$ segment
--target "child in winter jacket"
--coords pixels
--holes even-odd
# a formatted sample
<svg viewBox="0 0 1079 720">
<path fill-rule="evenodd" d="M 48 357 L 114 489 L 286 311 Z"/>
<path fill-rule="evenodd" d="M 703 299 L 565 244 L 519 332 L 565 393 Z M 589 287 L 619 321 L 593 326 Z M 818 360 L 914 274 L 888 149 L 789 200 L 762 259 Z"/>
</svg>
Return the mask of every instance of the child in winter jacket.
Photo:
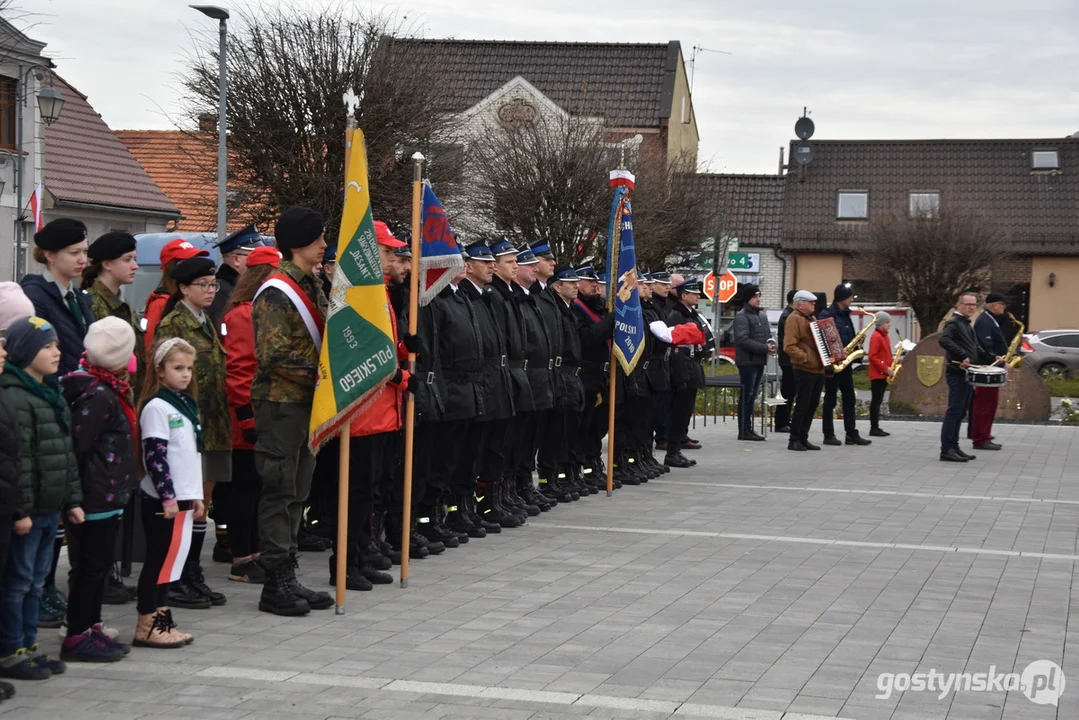
<svg viewBox="0 0 1079 720">
<path fill-rule="evenodd" d="M 8 329 L 6 339 L 7 358 L 0 386 L 17 410 L 20 433 L 19 489 L 23 508 L 17 515 L 7 564 L 0 580 L 0 675 L 20 679 L 45 679 L 66 669 L 64 663 L 39 652 L 37 642 L 38 607 L 45 579 L 52 565 L 52 546 L 61 512 L 66 510 L 68 522 L 75 526 L 83 522 L 82 493 L 71 438 L 71 417 L 55 377 L 61 356 L 56 333 L 51 324 L 38 316 L 15 320 Z"/>
<path fill-rule="evenodd" d="M 78 370 L 65 376 L 62 381 L 64 395 L 71 409 L 73 443 L 80 474 L 85 522 L 69 533 L 69 551 L 74 569 L 67 609 L 67 634 L 61 650 L 61 659 L 66 661 L 99 662 L 118 661 L 131 649 L 109 636 L 101 622 L 102 599 L 113 558 L 113 550 L 123 513 L 140 479 L 134 400 L 127 379 L 127 370 L 137 341 L 132 325 L 117 317 L 106 317 L 90 325 L 84 342 L 85 350 Z"/>
</svg>

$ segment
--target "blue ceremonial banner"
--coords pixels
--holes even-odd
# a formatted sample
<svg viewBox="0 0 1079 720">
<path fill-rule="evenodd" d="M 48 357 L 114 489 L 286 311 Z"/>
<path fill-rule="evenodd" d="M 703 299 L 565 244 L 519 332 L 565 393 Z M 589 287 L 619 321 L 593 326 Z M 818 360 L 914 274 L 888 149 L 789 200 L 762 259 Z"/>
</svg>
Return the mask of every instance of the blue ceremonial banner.
<svg viewBox="0 0 1079 720">
<path fill-rule="evenodd" d="M 451 230 L 443 207 L 428 183 L 423 188 L 421 228 L 421 255 L 419 263 L 419 305 L 425 306 L 447 286 L 464 266 L 460 248 Z"/>
<path fill-rule="evenodd" d="M 644 351 L 645 341 L 645 327 L 638 289 L 631 205 L 627 187 L 620 183 L 616 188 L 612 208 L 609 229 L 609 248 L 607 265 L 609 289 L 608 307 L 613 310 L 615 318 L 613 351 L 626 375 L 631 374 Z M 615 179 L 612 172 L 612 186 Z"/>
</svg>

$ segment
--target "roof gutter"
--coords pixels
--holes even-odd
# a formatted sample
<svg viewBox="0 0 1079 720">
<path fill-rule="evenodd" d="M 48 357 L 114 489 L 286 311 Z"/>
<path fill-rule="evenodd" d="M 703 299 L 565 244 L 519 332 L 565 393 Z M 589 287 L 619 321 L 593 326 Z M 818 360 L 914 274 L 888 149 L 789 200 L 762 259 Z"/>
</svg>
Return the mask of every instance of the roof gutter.
<svg viewBox="0 0 1079 720">
<path fill-rule="evenodd" d="M 114 213 L 158 217 L 173 219 L 177 219 L 181 217 L 180 211 L 173 212 L 165 211 L 142 209 L 83 202 L 56 199 L 55 203 L 55 207 L 66 207 Z"/>
</svg>

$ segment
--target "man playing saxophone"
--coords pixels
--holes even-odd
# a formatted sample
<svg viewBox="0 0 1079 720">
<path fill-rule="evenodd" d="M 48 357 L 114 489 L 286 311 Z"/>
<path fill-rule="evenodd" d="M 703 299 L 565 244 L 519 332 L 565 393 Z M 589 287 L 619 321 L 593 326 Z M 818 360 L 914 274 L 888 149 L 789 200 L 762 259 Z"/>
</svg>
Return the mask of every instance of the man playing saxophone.
<svg viewBox="0 0 1079 720">
<path fill-rule="evenodd" d="M 856 408 L 852 366 L 850 364 L 826 378 L 822 415 L 822 428 L 824 432 L 824 444 L 838 446 L 844 444 L 835 435 L 833 413 L 836 406 L 838 393 L 842 393 L 845 440 L 846 445 L 868 445 L 872 442 L 861 437 L 856 428 Z M 821 318 L 832 318 L 844 344 L 848 346 L 848 351 L 852 350 L 849 346 L 855 339 L 856 334 L 852 320 L 850 307 L 853 301 L 853 292 L 847 284 L 841 283 L 835 287 L 832 305 L 820 314 Z"/>
<path fill-rule="evenodd" d="M 869 435 L 875 437 L 886 437 L 891 434 L 880 428 L 880 410 L 885 393 L 888 387 L 888 380 L 896 374 L 893 365 L 893 355 L 890 343 L 890 330 L 891 316 L 886 312 L 882 311 L 875 314 L 875 329 L 870 338 L 868 355 L 869 361 L 868 371 L 871 384 L 870 420 L 871 426 Z"/>
<path fill-rule="evenodd" d="M 994 357 L 1006 356 L 1009 348 L 999 322 L 1006 311 L 1006 298 L 999 292 L 990 292 L 986 298 L 983 312 L 979 316 L 974 324 L 975 335 L 980 346 Z M 992 428 L 999 399 L 999 386 L 975 388 L 971 420 L 971 437 L 975 450 L 999 450 L 1002 446 L 992 441 Z"/>
</svg>

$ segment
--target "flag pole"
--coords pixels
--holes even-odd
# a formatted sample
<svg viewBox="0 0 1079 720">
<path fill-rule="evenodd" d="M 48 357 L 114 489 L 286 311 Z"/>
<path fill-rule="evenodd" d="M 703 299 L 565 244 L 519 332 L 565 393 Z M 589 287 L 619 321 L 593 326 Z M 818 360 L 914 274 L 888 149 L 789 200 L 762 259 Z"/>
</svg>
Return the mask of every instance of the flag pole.
<svg viewBox="0 0 1079 720">
<path fill-rule="evenodd" d="M 408 392 L 405 413 L 405 445 L 402 520 L 401 565 L 400 587 L 408 588 L 408 578 L 410 543 L 413 464 L 415 426 L 415 397 Z M 419 274 L 419 265 L 421 250 L 421 213 L 423 168 L 424 156 L 417 151 L 412 157 L 414 167 L 411 242 L 412 257 L 410 279 L 409 314 L 408 331 L 410 335 L 416 335 L 418 326 Z M 409 352 L 408 357 L 408 369 L 411 375 L 415 373 L 416 354 Z"/>
<path fill-rule="evenodd" d="M 340 431 L 339 442 L 338 495 L 336 565 L 335 576 L 337 581 L 335 591 L 335 615 L 345 615 L 348 536 L 349 476 L 350 452 L 350 437 L 349 432 L 350 424 L 346 423 Z M 357 126 L 347 95 L 345 101 L 348 112 L 346 123 L 344 164 L 345 176 L 347 182 L 352 142 Z"/>
<path fill-rule="evenodd" d="M 616 387 L 616 358 L 614 337 L 610 341 L 609 363 L 608 428 L 607 465 L 606 470 L 606 492 L 609 499 L 613 494 L 613 482 L 615 447 Z M 620 255 L 620 224 L 618 220 L 621 214 L 621 204 L 612 220 L 609 231 L 607 267 L 607 294 L 606 302 L 608 312 L 613 314 L 615 307 L 615 297 L 618 290 Z M 624 169 L 624 147 L 619 167 Z M 616 199 L 620 190 L 616 188 Z"/>
<path fill-rule="evenodd" d="M 615 420 L 616 410 L 615 406 L 616 388 L 616 360 L 613 342 L 612 343 L 609 363 L 610 367 L 609 386 L 608 430 L 607 467 L 606 487 L 607 497 L 611 497 L 613 493 L 613 481 L 615 446 Z M 609 276 L 608 281 L 609 293 L 611 290 L 611 279 Z"/>
</svg>

